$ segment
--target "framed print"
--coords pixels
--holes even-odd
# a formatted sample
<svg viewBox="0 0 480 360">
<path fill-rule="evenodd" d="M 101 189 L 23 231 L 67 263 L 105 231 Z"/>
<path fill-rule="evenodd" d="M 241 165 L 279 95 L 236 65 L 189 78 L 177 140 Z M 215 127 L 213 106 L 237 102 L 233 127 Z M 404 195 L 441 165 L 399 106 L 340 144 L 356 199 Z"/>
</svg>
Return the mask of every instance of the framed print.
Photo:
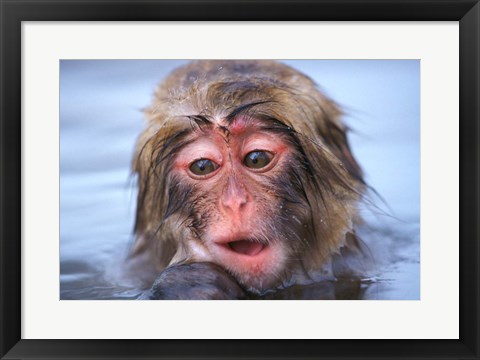
<svg viewBox="0 0 480 360">
<path fill-rule="evenodd" d="M 390 1 L 358 2 L 202 2 L 2 2 L 1 185 L 1 358 L 211 358 L 300 358 L 421 357 L 478 358 L 478 245 L 477 241 L 479 2 L 436 0 L 427 3 Z M 362 207 L 364 193 L 375 199 L 371 207 Z M 381 220 L 378 228 L 366 213 L 371 209 Z M 128 186 L 130 168 L 135 186 Z M 206 299 L 230 299 L 235 301 L 197 301 Z"/>
</svg>

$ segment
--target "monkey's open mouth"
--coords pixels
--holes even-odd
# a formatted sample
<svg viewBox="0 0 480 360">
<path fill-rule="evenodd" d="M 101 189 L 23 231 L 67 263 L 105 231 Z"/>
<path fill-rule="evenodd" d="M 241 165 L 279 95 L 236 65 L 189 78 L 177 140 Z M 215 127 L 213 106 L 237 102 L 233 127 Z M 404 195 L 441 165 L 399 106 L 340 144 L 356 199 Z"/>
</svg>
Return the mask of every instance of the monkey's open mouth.
<svg viewBox="0 0 480 360">
<path fill-rule="evenodd" d="M 227 243 L 228 248 L 237 253 L 250 256 L 254 256 L 260 253 L 265 247 L 265 245 L 261 244 L 261 243 L 250 240 L 246 239 L 248 240 L 242 240 L 234 241 Z"/>
</svg>

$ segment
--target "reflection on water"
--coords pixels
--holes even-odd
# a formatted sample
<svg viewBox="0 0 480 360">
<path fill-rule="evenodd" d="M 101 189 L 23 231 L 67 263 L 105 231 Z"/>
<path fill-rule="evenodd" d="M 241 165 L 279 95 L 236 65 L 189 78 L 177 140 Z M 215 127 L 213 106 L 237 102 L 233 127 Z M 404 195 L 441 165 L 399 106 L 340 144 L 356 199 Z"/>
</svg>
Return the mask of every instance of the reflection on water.
<svg viewBox="0 0 480 360">
<path fill-rule="evenodd" d="M 130 163 L 136 138 L 143 126 L 141 108 L 149 103 L 151 95 L 158 80 L 182 62 L 173 61 L 61 61 L 60 156 L 60 299 L 137 299 L 145 290 L 135 279 L 124 276 L 123 261 L 133 240 L 132 234 L 135 205 L 135 189 L 131 186 Z M 420 246 L 419 231 L 419 69 L 417 61 L 306 61 L 288 61 L 292 65 L 313 77 L 335 100 L 353 110 L 355 118 L 346 116 L 346 121 L 359 131 L 351 137 L 353 151 L 367 174 L 367 180 L 385 199 L 396 219 L 384 215 L 367 216 L 371 228 L 360 235 L 375 257 L 375 269 L 371 278 L 363 281 L 327 281 L 305 286 L 296 286 L 264 295 L 264 299 L 419 299 Z"/>
</svg>

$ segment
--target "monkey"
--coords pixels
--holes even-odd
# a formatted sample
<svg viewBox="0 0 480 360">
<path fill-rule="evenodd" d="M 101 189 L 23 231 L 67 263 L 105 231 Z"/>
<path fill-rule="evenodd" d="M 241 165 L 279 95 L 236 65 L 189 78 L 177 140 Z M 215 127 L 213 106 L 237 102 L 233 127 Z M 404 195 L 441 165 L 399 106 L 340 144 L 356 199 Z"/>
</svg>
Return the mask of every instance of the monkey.
<svg viewBox="0 0 480 360">
<path fill-rule="evenodd" d="M 356 234 L 356 228 L 363 222 L 358 209 L 367 189 L 362 170 L 353 155 L 347 137 L 348 128 L 342 121 L 342 109 L 322 92 L 311 78 L 287 65 L 273 60 L 201 60 L 190 62 L 172 71 L 156 89 L 152 103 L 144 111 L 147 123 L 137 142 L 132 168 L 139 180 L 132 257 L 143 257 L 157 279 L 141 299 L 235 299 L 275 297 L 272 293 L 320 281 L 363 276 L 351 263 L 362 263 L 367 257 L 364 245 Z"/>
</svg>

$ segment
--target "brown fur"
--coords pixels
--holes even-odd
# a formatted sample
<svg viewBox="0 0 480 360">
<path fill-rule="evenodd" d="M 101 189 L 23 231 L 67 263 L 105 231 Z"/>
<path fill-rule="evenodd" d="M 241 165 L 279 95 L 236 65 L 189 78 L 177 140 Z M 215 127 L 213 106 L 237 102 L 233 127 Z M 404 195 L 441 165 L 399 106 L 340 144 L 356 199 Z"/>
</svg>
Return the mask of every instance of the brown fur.
<svg viewBox="0 0 480 360">
<path fill-rule="evenodd" d="M 152 105 L 144 111 L 149 123 L 138 141 L 133 167 L 138 177 L 139 189 L 135 229 L 136 241 L 133 254 L 149 253 L 158 271 L 174 263 L 189 260 L 181 256 L 189 252 L 180 250 L 185 244 L 181 241 L 197 230 L 192 215 L 187 222 L 187 210 L 178 208 L 186 204 L 201 203 L 201 196 L 209 196 L 175 183 L 176 179 L 171 174 L 171 160 L 184 143 L 184 132 L 196 127 L 201 128 L 205 119 L 234 117 L 241 113 L 256 119 L 263 119 L 295 146 L 295 166 L 288 170 L 288 181 L 279 176 L 270 185 L 283 182 L 282 186 L 287 189 L 292 181 L 297 183 L 290 189 L 282 190 L 286 197 L 300 194 L 300 205 L 292 204 L 290 210 L 308 225 L 304 233 L 298 236 L 309 238 L 291 247 L 297 261 L 287 266 L 300 266 L 308 272 L 318 270 L 340 253 L 342 247 L 355 247 L 354 228 L 360 220 L 356 210 L 365 188 L 361 171 L 351 152 L 347 141 L 345 125 L 341 121 L 341 112 L 338 106 L 322 94 L 311 79 L 288 66 L 272 61 L 196 61 L 177 69 L 166 78 L 156 91 Z M 277 203 L 280 192 L 271 192 L 272 209 Z M 175 215 L 184 211 L 183 217 Z M 189 212 L 198 211 L 193 208 Z"/>
</svg>

